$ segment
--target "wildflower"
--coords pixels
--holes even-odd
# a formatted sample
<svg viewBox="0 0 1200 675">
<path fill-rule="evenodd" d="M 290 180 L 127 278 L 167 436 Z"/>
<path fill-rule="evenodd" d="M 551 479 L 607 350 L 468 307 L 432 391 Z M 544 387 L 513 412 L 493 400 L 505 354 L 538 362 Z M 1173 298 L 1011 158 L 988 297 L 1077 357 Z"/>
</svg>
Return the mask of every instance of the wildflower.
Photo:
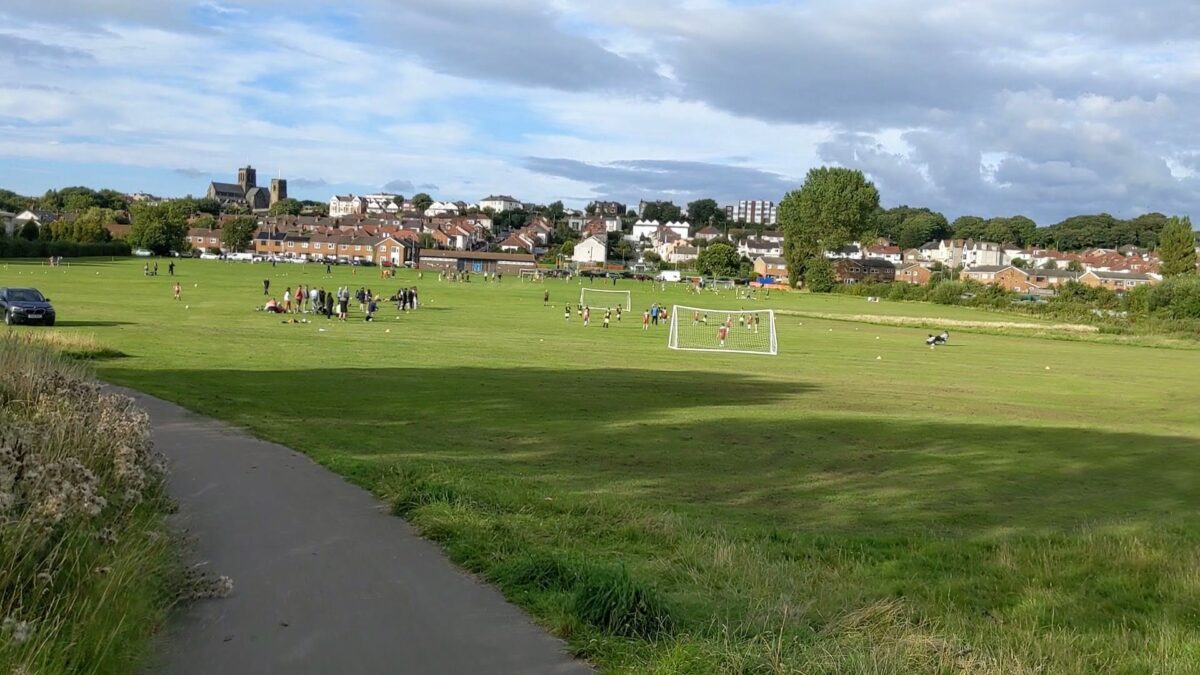
<svg viewBox="0 0 1200 675">
<path fill-rule="evenodd" d="M 18 644 L 25 642 L 30 636 L 32 629 L 28 621 L 19 621 L 12 617 L 6 617 L 0 624 L 0 634 L 5 634 L 10 635 L 13 641 Z"/>
</svg>

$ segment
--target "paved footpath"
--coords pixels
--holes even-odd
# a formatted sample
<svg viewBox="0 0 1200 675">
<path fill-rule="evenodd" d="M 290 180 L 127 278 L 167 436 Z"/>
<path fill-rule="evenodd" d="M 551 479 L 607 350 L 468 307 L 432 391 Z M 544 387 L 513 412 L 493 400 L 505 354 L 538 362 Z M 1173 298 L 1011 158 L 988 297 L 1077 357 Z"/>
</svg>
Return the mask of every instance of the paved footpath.
<svg viewBox="0 0 1200 675">
<path fill-rule="evenodd" d="M 156 446 L 171 459 L 170 492 L 179 504 L 178 522 L 192 540 L 189 556 L 211 574 L 231 576 L 235 588 L 228 598 L 192 603 L 173 623 L 162 653 L 150 671 L 170 675 L 307 673 L 386 674 L 589 673 L 591 668 L 567 655 L 564 644 L 543 631 L 496 591 L 456 569 L 434 545 L 418 537 L 405 521 L 391 515 L 373 496 L 286 447 L 260 441 L 226 425 L 141 393 L 121 390 L 135 397 L 150 414 Z"/>
</svg>

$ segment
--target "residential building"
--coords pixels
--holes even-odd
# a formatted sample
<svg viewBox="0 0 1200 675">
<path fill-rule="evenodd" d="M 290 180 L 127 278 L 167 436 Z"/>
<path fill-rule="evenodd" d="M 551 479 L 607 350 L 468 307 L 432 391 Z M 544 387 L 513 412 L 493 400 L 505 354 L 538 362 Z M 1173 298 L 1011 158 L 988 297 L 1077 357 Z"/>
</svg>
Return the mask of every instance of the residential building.
<svg viewBox="0 0 1200 675">
<path fill-rule="evenodd" d="M 1155 279 L 1147 274 L 1124 272 L 1090 270 L 1079 276 L 1078 282 L 1094 287 L 1106 288 L 1118 293 L 1122 293 L 1138 286 L 1155 283 Z"/>
<path fill-rule="evenodd" d="M 484 209 L 489 209 L 498 213 L 510 210 L 521 210 L 523 207 L 523 203 L 507 195 L 492 195 L 480 200 L 479 204 L 479 208 Z"/>
<path fill-rule="evenodd" d="M 364 203 L 364 212 L 368 214 L 383 214 L 392 215 L 399 214 L 402 209 L 402 205 L 398 203 L 399 195 L 387 193 L 378 193 L 380 194 L 363 195 L 362 199 Z"/>
<path fill-rule="evenodd" d="M 499 274 L 510 274 L 516 277 L 522 269 L 536 269 L 536 262 L 533 255 L 525 253 L 500 253 L 475 251 L 465 252 L 422 249 L 419 254 L 417 265 L 419 269 L 447 272 L 459 272 Z"/>
<path fill-rule="evenodd" d="M 732 222 L 741 222 L 772 225 L 777 222 L 777 206 L 773 201 L 761 200 L 744 200 L 725 207 L 727 219 Z"/>
<path fill-rule="evenodd" d="M 754 270 L 757 277 L 761 278 L 766 277 L 783 278 L 787 278 L 787 267 L 785 258 L 775 256 L 761 256 L 754 260 Z"/>
<path fill-rule="evenodd" d="M 898 282 L 903 282 L 918 285 L 925 285 L 929 283 L 932 273 L 930 269 L 919 264 L 911 262 L 899 265 L 896 270 L 895 279 Z"/>
<path fill-rule="evenodd" d="M 699 252 L 698 248 L 687 244 L 681 239 L 678 244 L 672 247 L 669 252 L 664 258 L 668 262 L 676 264 L 683 264 L 691 262 L 697 259 Z"/>
<path fill-rule="evenodd" d="M 592 203 L 592 213 L 597 216 L 604 217 L 618 217 L 625 214 L 626 210 L 625 204 L 620 203 L 613 201 L 597 201 Z"/>
<path fill-rule="evenodd" d="M 604 236 L 591 236 L 579 242 L 575 246 L 571 259 L 574 262 L 581 265 L 604 265 L 607 260 L 607 242 Z"/>
<path fill-rule="evenodd" d="M 709 225 L 696 232 L 694 238 L 699 240 L 712 241 L 723 236 L 721 231 L 717 228 L 715 226 Z"/>
<path fill-rule="evenodd" d="M 630 237 L 633 241 L 646 240 L 650 240 L 662 225 L 656 220 L 637 220 L 634 225 Z"/>
<path fill-rule="evenodd" d="M 884 282 L 890 282 L 895 280 L 896 266 L 885 260 L 870 258 L 864 259 L 842 258 L 834 261 L 835 276 L 839 283 L 849 284 L 869 280 Z"/>
<path fill-rule="evenodd" d="M 363 198 L 352 194 L 344 196 L 334 195 L 329 202 L 329 216 L 335 218 L 357 215 L 362 215 L 366 213 L 366 203 Z"/>
<path fill-rule="evenodd" d="M 15 227 L 15 223 L 14 219 L 17 214 L 5 211 L 0 211 L 0 231 L 6 236 L 13 236 Z"/>
<path fill-rule="evenodd" d="M 753 238 L 748 238 L 739 242 L 737 246 L 737 251 L 739 254 L 753 259 L 760 256 L 782 256 L 782 245 L 761 239 Z"/>
<path fill-rule="evenodd" d="M 425 217 L 432 217 L 444 215 L 456 215 L 460 212 L 460 208 L 455 202 L 434 201 L 424 212 Z"/>
<path fill-rule="evenodd" d="M 221 239 L 222 234 L 220 229 L 199 228 L 193 227 L 187 231 L 186 239 L 191 245 L 193 249 L 203 251 L 210 249 L 224 250 Z"/>
<path fill-rule="evenodd" d="M 999 266 L 1005 264 L 1002 247 L 998 244 L 990 242 L 977 242 L 968 239 L 962 246 L 962 264 L 967 267 L 984 266 Z"/>
<path fill-rule="evenodd" d="M 903 260 L 903 253 L 899 246 L 875 244 L 866 247 L 864 250 L 867 257 L 876 258 L 887 260 L 895 265 L 899 265 Z"/>
<path fill-rule="evenodd" d="M 1010 268 L 1010 266 L 990 265 L 978 265 L 976 266 L 964 268 L 960 276 L 963 280 L 970 280 L 985 284 L 990 284 L 994 283 L 997 273 Z"/>
</svg>

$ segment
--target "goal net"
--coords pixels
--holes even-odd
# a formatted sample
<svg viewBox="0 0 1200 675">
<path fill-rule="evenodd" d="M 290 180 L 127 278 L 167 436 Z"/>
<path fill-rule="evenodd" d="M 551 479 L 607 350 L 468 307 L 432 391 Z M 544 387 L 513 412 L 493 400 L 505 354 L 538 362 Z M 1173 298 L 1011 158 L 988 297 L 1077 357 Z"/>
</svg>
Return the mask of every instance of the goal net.
<svg viewBox="0 0 1200 675">
<path fill-rule="evenodd" d="M 523 280 L 539 280 L 542 276 L 541 270 L 537 269 L 521 269 L 519 272 L 519 277 Z"/>
<path fill-rule="evenodd" d="M 622 306 L 626 312 L 632 309 L 631 291 L 582 288 L 580 295 L 579 305 L 587 307 L 611 307 Z"/>
<path fill-rule="evenodd" d="M 727 279 L 712 279 L 707 282 L 708 288 L 713 291 L 727 290 L 731 290 L 735 288 L 735 284 L 733 280 Z"/>
<path fill-rule="evenodd" d="M 709 351 L 773 355 L 778 354 L 774 312 L 770 310 L 717 310 L 675 305 L 672 311 L 668 346 L 672 349 L 694 351 Z"/>
</svg>

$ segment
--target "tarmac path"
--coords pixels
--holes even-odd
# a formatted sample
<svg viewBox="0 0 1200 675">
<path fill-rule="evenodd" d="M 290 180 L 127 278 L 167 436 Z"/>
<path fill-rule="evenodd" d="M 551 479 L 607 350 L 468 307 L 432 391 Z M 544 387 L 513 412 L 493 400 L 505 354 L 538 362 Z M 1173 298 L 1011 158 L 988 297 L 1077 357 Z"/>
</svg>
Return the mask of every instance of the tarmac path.
<svg viewBox="0 0 1200 675">
<path fill-rule="evenodd" d="M 383 503 L 292 449 L 253 438 L 242 431 L 142 393 L 114 388 L 135 398 L 150 414 L 154 441 L 171 462 L 168 490 L 179 506 L 175 524 L 185 530 L 191 547 L 186 556 L 209 574 L 231 576 L 235 587 L 227 598 L 196 601 L 177 615 L 150 672 L 176 675 L 305 673 L 522 674 L 590 674 L 590 667 L 570 657 L 563 643 L 545 632 L 495 590 L 457 569 L 434 544 L 420 538 L 404 520 L 389 514 Z"/>
</svg>

